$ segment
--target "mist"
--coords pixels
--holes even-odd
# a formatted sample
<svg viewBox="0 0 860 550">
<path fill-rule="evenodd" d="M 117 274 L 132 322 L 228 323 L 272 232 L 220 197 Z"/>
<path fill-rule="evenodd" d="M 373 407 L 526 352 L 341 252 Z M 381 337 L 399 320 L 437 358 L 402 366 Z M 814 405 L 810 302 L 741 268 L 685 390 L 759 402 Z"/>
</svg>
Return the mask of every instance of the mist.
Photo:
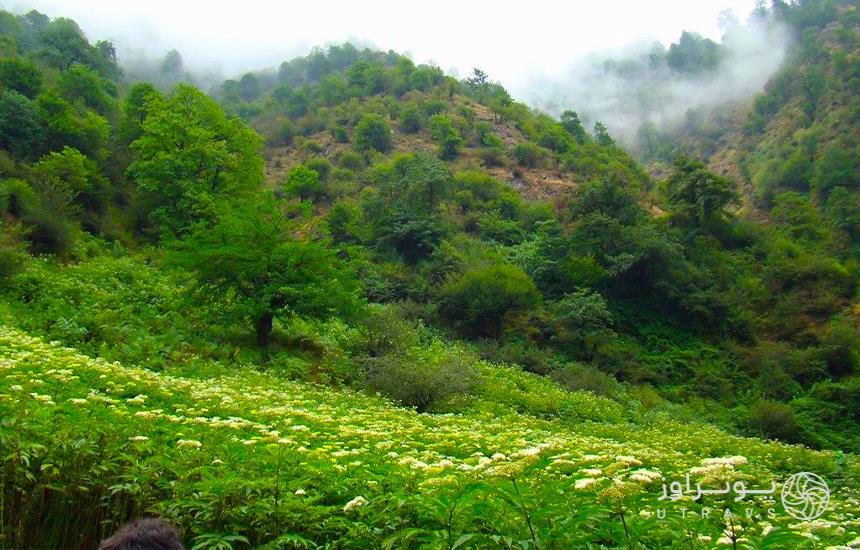
<svg viewBox="0 0 860 550">
<path fill-rule="evenodd" d="M 759 92 L 782 65 L 792 38 L 788 28 L 752 18 L 745 25 L 728 16 L 720 42 L 722 55 L 717 66 L 690 74 L 676 70 L 664 63 L 654 63 L 654 59 L 664 58 L 668 48 L 663 43 L 642 41 L 617 50 L 582 57 L 569 64 L 564 71 L 540 73 L 516 89 L 514 93 L 529 104 L 556 116 L 566 109 L 576 109 L 587 124 L 602 121 L 612 134 L 625 145 L 635 149 L 637 132 L 643 123 L 650 122 L 661 132 L 676 132 L 686 121 L 691 110 L 706 110 L 714 107 L 745 102 Z"/>
</svg>

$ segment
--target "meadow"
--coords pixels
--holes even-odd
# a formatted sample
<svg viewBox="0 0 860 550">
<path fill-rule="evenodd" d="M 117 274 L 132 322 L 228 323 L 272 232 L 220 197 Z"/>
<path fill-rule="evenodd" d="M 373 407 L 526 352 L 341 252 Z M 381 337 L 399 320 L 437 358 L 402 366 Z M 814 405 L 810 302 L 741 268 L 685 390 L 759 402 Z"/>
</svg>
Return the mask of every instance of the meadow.
<svg viewBox="0 0 860 550">
<path fill-rule="evenodd" d="M 546 418 L 540 403 L 505 403 L 485 396 L 461 414 L 420 414 L 397 407 L 385 399 L 305 382 L 292 382 L 249 368 L 211 378 L 155 372 L 90 357 L 4 325 L 0 330 L 0 401 L 3 453 L 2 480 L 3 547 L 90 547 L 127 517 L 158 513 L 178 523 L 193 548 L 570 548 L 574 547 L 635 548 L 790 548 L 853 547 L 860 538 L 856 459 L 852 456 L 733 436 L 703 424 L 680 423 L 660 413 L 633 424 L 615 403 L 586 392 L 571 395 L 570 407 L 583 415 Z M 738 503 L 727 495 L 660 503 L 661 485 L 691 474 L 694 480 L 710 487 L 731 479 L 762 487 L 800 470 L 825 474 L 833 495 L 826 515 L 806 523 L 787 516 L 775 496 Z M 508 378 L 508 368 L 485 364 L 488 383 L 510 380 L 512 396 L 517 386 L 545 380 L 525 373 Z M 734 510 L 734 518 L 718 512 L 702 518 L 701 508 Z"/>
</svg>

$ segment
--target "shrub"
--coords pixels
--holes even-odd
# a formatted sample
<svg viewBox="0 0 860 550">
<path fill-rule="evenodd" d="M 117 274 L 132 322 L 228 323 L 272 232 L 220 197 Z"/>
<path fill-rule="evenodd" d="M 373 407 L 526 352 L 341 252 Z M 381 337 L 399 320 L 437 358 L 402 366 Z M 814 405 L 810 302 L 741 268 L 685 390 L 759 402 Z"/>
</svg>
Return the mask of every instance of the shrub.
<svg viewBox="0 0 860 550">
<path fill-rule="evenodd" d="M 550 375 L 558 384 L 567 389 L 573 391 L 585 390 L 601 396 L 613 397 L 618 393 L 619 385 L 615 379 L 599 370 L 596 366 L 587 366 L 576 363 L 570 363 L 553 369 Z"/>
<path fill-rule="evenodd" d="M 749 425 L 757 433 L 765 437 L 791 442 L 797 441 L 798 434 L 800 429 L 796 419 L 794 410 L 790 405 L 774 401 L 760 400 L 751 407 L 749 414 Z"/>
<path fill-rule="evenodd" d="M 413 407 L 419 412 L 439 410 L 456 399 L 466 396 L 478 385 L 478 375 L 473 365 L 477 359 L 470 354 L 437 341 L 426 347 L 415 346 L 399 352 L 387 354 L 381 357 L 368 357 L 362 361 L 365 371 L 365 382 L 368 388 L 393 399 L 408 407 Z"/>
<path fill-rule="evenodd" d="M 9 279 L 21 270 L 25 264 L 28 258 L 23 243 L 23 227 L 19 224 L 11 224 L 0 220 L 0 282 Z"/>
<path fill-rule="evenodd" d="M 439 157 L 445 160 L 452 160 L 458 156 L 460 148 L 464 142 L 458 131 L 454 127 L 451 120 L 447 117 L 443 115 L 433 115 L 429 121 L 429 125 L 432 136 L 439 146 Z"/>
<path fill-rule="evenodd" d="M 520 166 L 532 168 L 536 167 L 541 160 L 546 156 L 545 150 L 540 147 L 539 146 L 529 142 L 519 144 L 514 147 L 512 153 L 517 162 Z"/>
<path fill-rule="evenodd" d="M 285 191 L 292 196 L 296 196 L 304 200 L 318 197 L 323 194 L 323 188 L 320 182 L 320 176 L 318 172 L 304 165 L 298 165 L 290 170 L 286 181 L 284 184 Z"/>
<path fill-rule="evenodd" d="M 510 264 L 495 264 L 488 267 L 473 268 L 457 278 L 451 280 L 442 288 L 440 309 L 443 317 L 454 323 L 459 324 L 474 334 L 491 337 L 497 337 L 501 334 L 504 323 L 536 306 L 541 301 L 541 295 L 531 278 L 519 268 Z"/>
<path fill-rule="evenodd" d="M 350 151 L 345 151 L 340 157 L 338 161 L 338 167 L 354 171 L 361 169 L 364 164 L 362 157 L 357 153 Z"/>
<path fill-rule="evenodd" d="M 375 150 L 384 153 L 390 150 L 392 145 L 391 133 L 391 129 L 387 122 L 380 115 L 374 114 L 364 114 L 356 126 L 354 140 L 355 146 L 359 151 L 368 152 Z"/>
<path fill-rule="evenodd" d="M 290 120 L 285 120 L 278 125 L 275 134 L 275 139 L 278 144 L 283 145 L 290 145 L 297 134 L 297 131 L 294 124 Z"/>
<path fill-rule="evenodd" d="M 400 126 L 403 131 L 407 133 L 416 133 L 421 130 L 423 122 L 423 117 L 419 109 L 413 104 L 409 104 L 404 108 L 400 114 Z"/>
<path fill-rule="evenodd" d="M 486 167 L 493 167 L 504 166 L 504 150 L 500 147 L 485 147 L 477 150 L 476 155 Z"/>
<path fill-rule="evenodd" d="M 330 161 L 322 157 L 315 157 L 308 160 L 304 163 L 306 167 L 318 173 L 321 181 L 327 180 L 333 167 Z"/>
</svg>

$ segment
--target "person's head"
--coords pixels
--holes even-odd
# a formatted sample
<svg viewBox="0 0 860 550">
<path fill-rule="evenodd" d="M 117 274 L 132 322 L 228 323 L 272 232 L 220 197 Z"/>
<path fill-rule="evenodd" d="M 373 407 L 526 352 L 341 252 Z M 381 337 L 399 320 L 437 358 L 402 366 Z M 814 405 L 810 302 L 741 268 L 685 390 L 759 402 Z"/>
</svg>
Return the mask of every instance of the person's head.
<svg viewBox="0 0 860 550">
<path fill-rule="evenodd" d="M 111 537 L 105 540 L 99 545 L 98 550 L 184 550 L 177 530 L 159 518 L 145 518 L 133 521 L 125 525 Z"/>
</svg>

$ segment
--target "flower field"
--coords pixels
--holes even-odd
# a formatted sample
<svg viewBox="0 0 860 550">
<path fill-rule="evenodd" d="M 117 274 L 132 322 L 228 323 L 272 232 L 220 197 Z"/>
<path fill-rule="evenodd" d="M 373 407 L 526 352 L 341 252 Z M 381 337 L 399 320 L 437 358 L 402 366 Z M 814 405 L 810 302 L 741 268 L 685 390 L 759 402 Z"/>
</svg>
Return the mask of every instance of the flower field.
<svg viewBox="0 0 860 550">
<path fill-rule="evenodd" d="M 860 543 L 860 501 L 857 457 L 732 436 L 708 425 L 681 423 L 659 414 L 632 423 L 619 404 L 587 393 L 568 393 L 543 381 L 549 400 L 519 401 L 514 385 L 534 383 L 531 375 L 485 364 L 487 389 L 477 403 L 461 414 L 417 414 L 377 397 L 312 384 L 287 381 L 249 369 L 208 379 L 157 373 L 91 358 L 8 327 L 0 327 L 0 440 L 3 461 L 0 547 L 90 547 L 128 518 L 153 513 L 174 520 L 194 548 L 575 548 L 782 548 L 857 547 Z M 689 495 L 671 503 L 658 501 L 663 485 L 687 476 L 707 487 L 741 479 L 751 488 L 777 483 L 800 471 L 815 472 L 829 480 L 831 496 L 828 512 L 813 521 L 798 521 L 784 512 L 778 494 L 739 502 L 731 495 L 706 495 L 696 503 Z M 558 401 L 565 415 L 541 414 Z"/>
</svg>

